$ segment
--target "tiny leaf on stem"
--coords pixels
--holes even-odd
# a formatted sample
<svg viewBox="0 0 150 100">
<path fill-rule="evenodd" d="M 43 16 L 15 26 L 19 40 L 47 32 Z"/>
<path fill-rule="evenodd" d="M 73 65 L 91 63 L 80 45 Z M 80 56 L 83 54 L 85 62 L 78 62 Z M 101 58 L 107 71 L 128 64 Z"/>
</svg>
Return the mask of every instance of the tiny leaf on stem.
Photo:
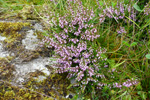
<svg viewBox="0 0 150 100">
<path fill-rule="evenodd" d="M 147 54 L 146 57 L 148 59 L 150 59 L 150 54 Z"/>
</svg>

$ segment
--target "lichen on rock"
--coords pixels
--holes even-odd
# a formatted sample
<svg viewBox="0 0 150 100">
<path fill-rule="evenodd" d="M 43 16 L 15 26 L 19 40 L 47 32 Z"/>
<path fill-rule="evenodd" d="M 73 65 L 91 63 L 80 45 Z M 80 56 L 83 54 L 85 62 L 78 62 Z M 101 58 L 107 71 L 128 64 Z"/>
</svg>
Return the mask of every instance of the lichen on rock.
<svg viewBox="0 0 150 100">
<path fill-rule="evenodd" d="M 30 23 L 26 22 L 27 23 L 19 22 L 0 22 L 0 36 L 4 38 L 0 38 L 0 54 L 5 52 L 9 55 L 3 56 L 0 59 L 0 99 L 5 100 L 13 99 L 20 100 L 56 100 L 66 100 L 65 96 L 68 95 L 68 91 L 67 87 L 69 86 L 70 82 L 65 78 L 67 73 L 65 74 L 54 74 L 53 72 L 55 68 L 53 67 L 56 67 L 49 64 L 57 63 L 55 62 L 56 58 L 49 59 L 51 58 L 48 57 L 52 57 L 53 49 L 51 49 L 44 47 L 38 47 L 38 43 L 41 38 L 41 32 L 43 31 L 38 32 L 38 30 L 34 29 Z"/>
<path fill-rule="evenodd" d="M 38 46 L 39 39 L 38 41 L 36 34 L 35 36 L 33 30 L 31 30 L 27 31 L 27 33 L 25 39 L 22 40 L 22 44 L 26 47 L 24 48 L 30 50 L 35 50 Z"/>
</svg>

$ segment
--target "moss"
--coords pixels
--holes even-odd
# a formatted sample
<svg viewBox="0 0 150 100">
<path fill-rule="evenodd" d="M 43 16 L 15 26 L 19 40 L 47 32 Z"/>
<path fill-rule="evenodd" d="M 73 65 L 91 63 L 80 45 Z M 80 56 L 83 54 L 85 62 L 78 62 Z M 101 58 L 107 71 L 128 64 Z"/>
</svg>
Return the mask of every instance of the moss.
<svg viewBox="0 0 150 100">
<path fill-rule="evenodd" d="M 45 47 L 41 48 L 38 48 L 37 50 L 42 57 L 50 57 L 54 54 L 53 49 L 54 51 L 54 48 L 50 48 Z"/>
<path fill-rule="evenodd" d="M 66 96 L 68 93 L 66 92 L 70 90 L 67 90 L 67 86 L 68 87 L 70 83 L 69 82 L 65 77 L 66 75 L 53 74 L 49 76 L 47 78 L 41 82 L 37 82 L 36 80 L 31 78 L 30 81 L 29 80 L 26 84 L 25 82 L 26 87 L 30 88 L 30 86 L 37 85 L 35 86 L 39 88 L 38 91 L 42 91 L 44 94 L 54 97 L 52 98 L 61 98 L 62 100 L 62 96 Z M 61 99 L 57 99 L 59 100 Z"/>
<path fill-rule="evenodd" d="M 0 82 L 1 87 L 0 88 L 0 99 L 3 100 L 8 100 L 12 99 L 21 100 L 54 100 L 54 98 L 60 100 L 68 100 L 62 96 L 66 96 L 68 94 L 67 91 L 69 92 L 71 90 L 67 90 L 67 86 L 69 86 L 69 84 L 70 84 L 68 80 L 65 79 L 66 75 L 54 74 L 51 76 L 53 77 L 49 76 L 45 80 L 41 82 L 37 82 L 37 80 L 32 78 L 27 82 L 23 84 L 23 87 L 25 88 L 14 86 L 12 85 L 14 84 L 10 84 L 6 82 L 7 83 L 3 82 Z"/>
<path fill-rule="evenodd" d="M 23 33 L 22 30 L 24 27 L 29 27 L 30 25 L 30 23 L 16 22 L 0 22 L 0 31 L 1 35 L 7 37 L 3 42 L 4 48 L 8 50 L 11 50 L 12 52 L 14 51 L 17 55 L 17 52 L 19 56 L 22 51 L 23 53 L 22 52 L 22 57 L 26 58 L 27 61 L 27 59 L 31 60 L 32 58 L 36 58 L 40 55 L 36 52 L 32 52 L 26 51 L 26 53 L 23 52 L 25 50 L 21 43 L 21 40 L 24 38 L 25 34 L 25 30 Z M 27 57 L 24 56 L 26 55 Z M 27 54 L 28 52 L 28 56 Z"/>
<path fill-rule="evenodd" d="M 66 75 L 64 74 L 59 75 L 61 74 L 53 74 L 49 76 L 47 78 L 41 82 L 37 82 L 37 80 L 32 78 L 26 83 L 23 85 L 27 88 L 33 88 L 37 91 L 41 92 L 49 96 L 53 96 L 51 97 L 56 98 L 59 100 L 64 100 L 62 99 L 66 100 L 66 99 L 62 97 L 65 96 L 66 96 L 70 90 L 68 89 L 67 91 L 67 88 L 70 84 L 69 80 L 66 79 Z M 35 87 L 37 88 L 39 89 L 35 89 Z"/>
<path fill-rule="evenodd" d="M 12 73 L 15 69 L 14 68 L 14 64 L 13 66 L 10 62 L 12 58 L 13 57 L 7 57 L 5 58 L 0 58 L 0 79 L 5 79 L 3 80 L 7 79 L 11 79 L 13 75 L 13 73 Z"/>
<path fill-rule="evenodd" d="M 14 3 L 9 4 L 6 5 L 9 7 L 6 7 L 5 3 L 4 3 L 5 7 L 1 6 L 1 3 L 0 6 L 0 15 L 1 13 L 0 19 L 16 19 L 20 18 L 25 20 L 28 19 L 37 19 L 37 14 L 35 12 L 33 6 L 32 8 L 32 3 L 30 4 L 26 4 L 26 2 L 22 2 L 18 1 L 21 3 L 17 3 L 19 4 L 12 2 Z M 4 2 L 6 1 L 8 3 L 8 1 L 5 0 Z"/>
<path fill-rule="evenodd" d="M 0 34 L 3 36 L 7 37 L 7 39 L 5 39 L 4 43 L 6 48 L 7 47 L 8 48 L 15 47 L 16 44 L 16 47 L 18 42 L 19 44 L 19 42 L 23 37 L 25 35 L 18 33 L 24 26 L 30 26 L 30 23 L 16 22 L 0 22 Z"/>
<path fill-rule="evenodd" d="M 28 90 L 30 89 L 26 89 L 21 87 L 14 86 L 10 84 L 4 82 L 0 82 L 0 86 L 1 84 L 0 89 L 0 100 L 13 100 L 11 99 L 20 100 L 54 100 L 53 98 L 44 96 L 45 95 L 41 95 L 41 94 L 34 91 L 31 90 L 33 89 Z"/>
<path fill-rule="evenodd" d="M 39 51 L 34 51 L 24 50 L 24 52 L 20 52 L 19 54 L 19 58 L 22 59 L 23 62 L 27 62 L 32 60 L 33 59 L 37 58 L 41 55 L 37 52 Z"/>
<path fill-rule="evenodd" d="M 21 34 L 16 33 L 16 34 L 8 36 L 4 41 L 5 47 L 9 48 L 13 48 L 17 46 L 16 45 L 20 42 L 19 39 L 22 38 Z"/>
<path fill-rule="evenodd" d="M 36 72 L 30 72 L 29 75 L 31 77 L 37 77 L 41 75 L 45 76 L 45 73 L 42 72 L 38 70 L 34 71 Z"/>
<path fill-rule="evenodd" d="M 4 98 L 7 99 L 14 99 L 15 94 L 13 90 L 9 91 L 6 91 L 4 95 Z"/>
<path fill-rule="evenodd" d="M 36 32 L 37 38 L 41 40 L 44 38 L 43 34 L 45 33 L 37 31 Z"/>
<path fill-rule="evenodd" d="M 19 17 L 25 20 L 30 19 L 36 19 L 36 14 L 34 12 L 34 8 L 30 5 L 24 5 L 23 9 L 18 13 L 18 17 Z"/>
<path fill-rule="evenodd" d="M 23 26 L 29 26 L 30 24 L 30 23 L 16 22 L 0 22 L 0 33 L 3 33 L 4 36 L 11 35 L 12 31 L 13 33 L 20 30 L 21 30 Z"/>
</svg>

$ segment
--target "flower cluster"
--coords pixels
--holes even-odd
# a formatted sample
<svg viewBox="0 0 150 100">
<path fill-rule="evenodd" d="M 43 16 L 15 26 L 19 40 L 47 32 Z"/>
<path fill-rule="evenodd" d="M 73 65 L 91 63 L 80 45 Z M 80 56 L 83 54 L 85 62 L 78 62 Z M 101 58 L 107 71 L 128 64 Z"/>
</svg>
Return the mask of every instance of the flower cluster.
<svg viewBox="0 0 150 100">
<path fill-rule="evenodd" d="M 104 83 L 100 82 L 97 84 L 97 89 L 102 89 L 103 86 L 106 86 L 110 88 L 110 89 L 113 88 L 117 88 L 121 89 L 123 87 L 127 87 L 127 88 L 138 84 L 140 82 L 136 79 L 126 79 L 128 80 L 122 83 L 118 83 L 116 82 L 111 85 L 111 84 Z"/>
<path fill-rule="evenodd" d="M 128 87 L 130 87 L 134 85 L 138 85 L 136 84 L 140 83 L 136 80 L 131 79 L 131 81 L 129 78 L 128 80 L 122 83 L 123 84 L 115 83 L 114 82 L 113 87 L 116 88 L 117 87 L 118 88 L 122 88 L 123 86 Z"/>
<path fill-rule="evenodd" d="M 67 8 L 69 12 L 66 15 L 62 16 L 58 16 L 57 21 L 53 21 L 54 25 L 52 28 L 53 28 L 53 37 L 51 38 L 47 36 L 44 40 L 43 38 L 42 45 L 46 44 L 45 45 L 49 48 L 55 47 L 55 52 L 59 58 L 58 57 L 57 63 L 58 61 L 56 73 L 63 73 L 67 72 L 68 74 L 67 78 L 75 78 L 75 79 L 77 83 L 73 85 L 76 86 L 80 86 L 83 90 L 88 84 L 93 85 L 91 84 L 96 84 L 97 88 L 101 89 L 103 86 L 107 86 L 111 88 L 114 87 L 120 88 L 123 86 L 129 87 L 129 86 L 137 84 L 137 82 L 132 82 L 128 80 L 128 81 L 123 83 L 122 85 L 118 83 L 116 83 L 112 85 L 104 83 L 102 83 L 102 79 L 106 81 L 108 77 L 102 72 L 102 69 L 109 69 L 109 65 L 106 62 L 107 58 L 103 55 L 106 51 L 107 50 L 102 48 L 95 42 L 100 36 L 97 31 L 97 29 L 94 23 L 94 19 L 95 15 L 93 9 L 88 9 L 83 6 L 81 1 L 79 0 L 67 0 L 68 4 Z M 115 13 L 117 15 L 116 18 L 117 19 L 121 18 L 120 19 L 124 18 L 124 14 L 125 10 L 124 6 L 120 3 L 117 7 L 117 9 L 112 8 L 106 9 L 103 11 L 108 17 L 113 18 L 111 13 Z M 105 15 L 101 14 L 99 14 L 101 24 L 105 19 Z M 121 33 L 126 33 L 124 27 L 120 27 L 120 29 L 116 32 Z M 70 4 L 74 2 L 74 5 Z M 93 44 L 97 46 L 93 47 Z M 72 7 L 72 6 L 76 6 L 77 7 Z"/>
<path fill-rule="evenodd" d="M 115 7 L 109 6 L 111 7 L 108 6 L 107 8 L 107 5 L 105 9 L 103 9 L 103 14 L 99 14 L 100 19 L 99 19 L 101 23 L 105 20 L 105 17 L 103 16 L 106 16 L 110 18 L 114 18 L 116 20 L 120 19 L 124 19 L 125 18 L 125 14 L 126 12 L 130 13 L 128 17 L 129 18 L 134 21 L 136 21 L 136 14 L 137 12 L 133 9 L 135 8 L 130 6 L 132 5 L 127 4 L 129 5 L 124 5 L 124 3 L 122 2 L 117 2 L 117 5 Z M 98 0 L 97 1 L 98 6 L 99 4 L 99 9 L 101 9 L 102 8 L 99 3 Z"/>
<path fill-rule="evenodd" d="M 144 8 L 144 14 L 148 16 L 150 13 L 150 5 L 148 3 Z"/>
<path fill-rule="evenodd" d="M 77 9 L 73 9 L 71 5 L 71 2 L 73 1 L 68 1 L 68 8 L 71 14 L 72 15 L 68 17 L 68 15 L 62 16 L 58 18 L 58 22 L 54 22 L 58 24 L 53 27 L 54 28 L 57 30 L 59 30 L 59 32 L 53 32 L 53 34 L 54 38 L 46 37 L 47 38 L 43 39 L 42 44 L 46 44 L 47 47 L 54 47 L 55 49 L 56 54 L 59 56 L 58 63 L 58 68 L 56 71 L 57 73 L 61 73 L 68 72 L 68 78 L 75 77 L 76 80 L 79 84 L 80 85 L 84 83 L 85 87 L 90 81 L 96 82 L 94 81 L 98 81 L 93 78 L 93 76 L 102 77 L 102 78 L 106 76 L 102 75 L 97 75 L 97 71 L 99 70 L 95 70 L 95 67 L 94 67 L 98 61 L 102 60 L 106 60 L 107 59 L 103 57 L 100 55 L 104 53 L 107 51 L 100 47 L 98 48 L 96 52 L 97 52 L 96 56 L 94 56 L 94 49 L 87 43 L 91 43 L 96 39 L 100 37 L 100 36 L 101 35 L 97 34 L 97 30 L 93 23 L 88 23 L 91 21 L 92 21 L 95 16 L 93 9 L 88 9 L 83 6 L 81 1 L 76 2 L 77 6 L 78 5 Z M 99 68 L 100 67 L 96 68 L 99 69 Z"/>
<path fill-rule="evenodd" d="M 125 15 L 125 8 L 122 3 L 117 3 L 116 8 L 110 7 L 107 8 L 103 10 L 104 14 L 106 14 L 107 17 L 111 18 L 115 18 L 116 20 L 121 19 L 123 19 Z"/>
<path fill-rule="evenodd" d="M 117 34 L 126 33 L 125 28 L 124 27 L 120 27 L 120 29 L 116 31 L 119 33 Z"/>
</svg>

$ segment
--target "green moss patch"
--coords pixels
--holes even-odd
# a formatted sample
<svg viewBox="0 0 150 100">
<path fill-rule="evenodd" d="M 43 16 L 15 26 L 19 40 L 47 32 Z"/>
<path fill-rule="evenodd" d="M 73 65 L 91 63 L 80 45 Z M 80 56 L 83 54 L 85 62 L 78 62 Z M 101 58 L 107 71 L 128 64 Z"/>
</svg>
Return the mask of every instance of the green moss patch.
<svg viewBox="0 0 150 100">
<path fill-rule="evenodd" d="M 7 78 L 7 80 L 12 78 L 13 74 L 12 72 L 16 69 L 14 69 L 14 64 L 13 66 L 10 62 L 12 58 L 13 57 L 8 57 L 4 58 L 0 58 L 0 79 L 6 80 Z"/>
<path fill-rule="evenodd" d="M 64 78 L 67 76 L 65 75 L 54 74 L 50 76 L 48 76 L 45 80 L 41 82 L 37 82 L 37 80 L 32 78 L 30 78 L 30 80 L 22 85 L 21 86 L 11 82 L 3 81 L 0 80 L 0 99 L 3 100 L 9 100 L 13 99 L 20 100 L 54 100 L 54 98 L 58 100 L 69 100 L 63 97 L 68 94 L 69 90 L 66 88 L 69 86 L 70 82 Z"/>
</svg>

